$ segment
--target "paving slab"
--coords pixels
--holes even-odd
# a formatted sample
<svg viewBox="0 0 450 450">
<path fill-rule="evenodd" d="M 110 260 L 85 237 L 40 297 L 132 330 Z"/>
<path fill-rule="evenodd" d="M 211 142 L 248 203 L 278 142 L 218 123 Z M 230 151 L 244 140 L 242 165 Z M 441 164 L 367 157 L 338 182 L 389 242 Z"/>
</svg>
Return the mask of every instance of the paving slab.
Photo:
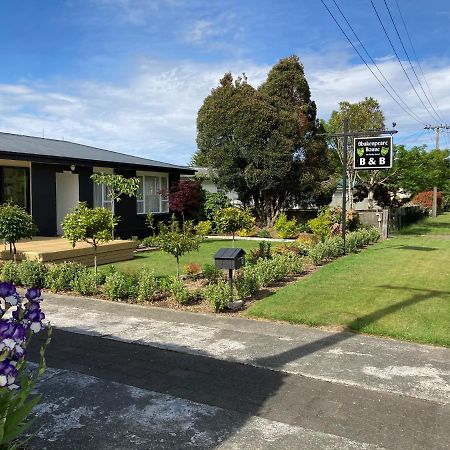
<svg viewBox="0 0 450 450">
<path fill-rule="evenodd" d="M 62 330 L 171 350 L 178 352 L 204 356 L 312 378 L 319 380 L 383 392 L 388 392 L 445 404 L 450 404 L 450 349 L 442 348 L 346 332 L 329 332 L 303 326 L 252 320 L 243 318 L 201 314 L 75 297 L 46 295 L 45 310 L 47 317 L 52 324 Z"/>
<path fill-rule="evenodd" d="M 307 449 L 315 450 L 358 449 L 377 449 L 381 447 L 299 427 L 248 415 L 167 395 L 66 370 L 49 369 L 44 381 L 36 388 L 44 397 L 35 410 L 38 418 L 32 430 L 35 434 L 30 443 L 35 449 L 50 450 L 114 450 L 208 449 L 232 450 Z"/>
</svg>

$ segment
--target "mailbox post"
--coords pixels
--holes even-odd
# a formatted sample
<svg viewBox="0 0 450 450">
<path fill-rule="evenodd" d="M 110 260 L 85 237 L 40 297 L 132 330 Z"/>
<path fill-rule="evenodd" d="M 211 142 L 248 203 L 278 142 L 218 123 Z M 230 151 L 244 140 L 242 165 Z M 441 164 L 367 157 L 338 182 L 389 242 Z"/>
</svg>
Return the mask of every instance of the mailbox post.
<svg viewBox="0 0 450 450">
<path fill-rule="evenodd" d="M 229 282 L 231 294 L 231 301 L 233 301 L 233 270 L 239 269 L 244 265 L 245 261 L 245 251 L 241 248 L 220 248 L 214 256 L 216 268 L 221 269 L 228 269 L 229 273 Z"/>
</svg>

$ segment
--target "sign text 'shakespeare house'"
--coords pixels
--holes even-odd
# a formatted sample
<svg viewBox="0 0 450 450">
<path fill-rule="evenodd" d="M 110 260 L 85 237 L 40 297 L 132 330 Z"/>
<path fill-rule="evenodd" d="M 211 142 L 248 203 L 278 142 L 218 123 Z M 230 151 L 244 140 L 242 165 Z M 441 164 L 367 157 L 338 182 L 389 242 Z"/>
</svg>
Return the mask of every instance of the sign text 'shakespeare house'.
<svg viewBox="0 0 450 450">
<path fill-rule="evenodd" d="M 359 170 L 365 170 L 386 169 L 392 167 L 392 136 L 387 137 L 370 137 L 354 138 L 354 169 Z"/>
</svg>

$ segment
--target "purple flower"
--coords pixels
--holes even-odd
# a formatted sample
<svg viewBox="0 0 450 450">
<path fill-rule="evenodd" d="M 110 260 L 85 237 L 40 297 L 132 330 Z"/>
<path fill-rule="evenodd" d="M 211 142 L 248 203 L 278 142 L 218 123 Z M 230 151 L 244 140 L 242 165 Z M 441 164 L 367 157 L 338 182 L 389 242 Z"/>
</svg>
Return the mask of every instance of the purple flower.
<svg viewBox="0 0 450 450">
<path fill-rule="evenodd" d="M 32 332 L 37 333 L 43 328 L 42 324 L 42 320 L 45 319 L 45 314 L 41 311 L 39 302 L 30 302 L 23 316 L 23 321 L 27 321 L 29 324 L 29 328 Z"/>
<path fill-rule="evenodd" d="M 13 340 L 16 344 L 21 344 L 25 341 L 26 337 L 26 330 L 22 323 L 17 323 L 12 320 L 8 320 L 0 319 L 0 347 L 10 347 L 8 344 L 9 340 Z"/>
<path fill-rule="evenodd" d="M 25 296 L 29 301 L 37 301 L 41 300 L 41 291 L 40 289 L 36 287 L 32 287 L 32 288 L 27 289 Z"/>
<path fill-rule="evenodd" d="M 16 288 L 13 283 L 7 282 L 0 282 L 0 297 L 6 298 L 7 297 L 14 296 L 12 295 L 16 294 Z"/>
<path fill-rule="evenodd" d="M 18 373 L 13 361 L 6 359 L 0 362 L 0 387 L 7 387 L 10 389 L 17 389 L 19 386 L 15 383 Z"/>
</svg>

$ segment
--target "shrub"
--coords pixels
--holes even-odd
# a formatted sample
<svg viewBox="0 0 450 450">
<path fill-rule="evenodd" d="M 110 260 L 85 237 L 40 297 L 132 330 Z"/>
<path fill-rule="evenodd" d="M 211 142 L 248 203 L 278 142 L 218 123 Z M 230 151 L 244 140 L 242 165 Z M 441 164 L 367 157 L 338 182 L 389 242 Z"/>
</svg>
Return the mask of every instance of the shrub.
<svg viewBox="0 0 450 450">
<path fill-rule="evenodd" d="M 1 273 L 1 277 L 3 281 L 7 281 L 16 285 L 20 285 L 20 280 L 18 272 L 18 264 L 17 264 L 13 261 L 5 261 L 2 266 Z"/>
<path fill-rule="evenodd" d="M 221 192 L 214 193 L 206 192 L 205 195 L 204 212 L 206 219 L 214 223 L 214 217 L 218 211 L 228 207 L 232 206 L 231 201 L 226 195 L 225 193 Z"/>
<path fill-rule="evenodd" d="M 308 250 L 309 250 L 306 246 L 300 243 L 295 242 L 295 243 L 282 244 L 278 245 L 274 248 L 273 253 L 282 255 L 285 254 L 290 254 L 306 256 L 308 254 Z"/>
<path fill-rule="evenodd" d="M 346 253 L 348 253 L 357 252 L 358 246 L 358 239 L 356 233 L 350 233 L 346 236 L 345 247 Z"/>
<path fill-rule="evenodd" d="M 137 296 L 138 300 L 142 302 L 151 300 L 159 291 L 160 287 L 156 278 L 153 271 L 149 269 L 144 267 L 141 271 L 139 275 L 137 291 Z"/>
<path fill-rule="evenodd" d="M 381 236 L 380 232 L 377 228 L 373 227 L 369 228 L 370 243 L 374 243 L 378 241 L 379 240 Z"/>
<path fill-rule="evenodd" d="M 135 298 L 137 294 L 137 282 L 136 278 L 130 275 L 119 272 L 115 272 L 107 276 L 105 282 L 103 286 L 103 290 L 106 296 L 111 300 L 117 300 L 122 299 Z"/>
<path fill-rule="evenodd" d="M 95 295 L 98 290 L 99 280 L 99 276 L 96 276 L 95 272 L 89 268 L 85 267 L 78 271 L 71 285 L 72 289 L 76 292 L 82 295 L 88 296 Z"/>
<path fill-rule="evenodd" d="M 73 282 L 77 276 L 79 272 L 85 268 L 82 265 L 74 262 L 62 262 L 64 263 L 49 265 L 48 268 L 45 281 L 45 286 L 53 292 L 67 291 L 71 289 Z"/>
<path fill-rule="evenodd" d="M 257 276 L 251 271 L 244 270 L 243 272 L 238 275 L 235 279 L 235 285 L 237 293 L 239 298 L 242 299 L 249 297 L 260 289 L 260 285 Z"/>
<path fill-rule="evenodd" d="M 412 198 L 411 203 L 424 207 L 431 210 L 433 206 L 433 191 L 425 191 L 417 194 Z M 438 192 L 437 195 L 437 205 L 439 209 L 442 207 L 442 192 Z"/>
<path fill-rule="evenodd" d="M 286 213 L 281 213 L 275 223 L 274 227 L 277 232 L 279 237 L 289 239 L 298 237 L 299 232 L 299 228 L 297 223 L 295 219 L 288 220 Z"/>
<path fill-rule="evenodd" d="M 327 259 L 333 259 L 343 255 L 344 253 L 344 242 L 342 238 L 338 236 L 328 239 L 324 242 L 325 246 L 325 255 Z"/>
<path fill-rule="evenodd" d="M 228 283 L 222 280 L 221 282 L 207 286 L 205 290 L 205 297 L 210 304 L 213 308 L 216 313 L 226 308 L 231 299 L 231 291 Z"/>
<path fill-rule="evenodd" d="M 198 235 L 202 236 L 206 236 L 211 234 L 212 232 L 212 222 L 208 220 L 204 221 L 200 221 L 195 227 L 195 231 Z"/>
<path fill-rule="evenodd" d="M 202 270 L 203 277 L 208 280 L 209 283 L 214 283 L 218 281 L 221 275 L 221 274 L 220 270 L 216 268 L 214 264 L 211 264 L 207 263 L 203 265 Z"/>
<path fill-rule="evenodd" d="M 175 280 L 175 278 L 167 275 L 163 276 L 162 276 L 157 280 L 160 292 L 165 295 L 170 294 L 172 291 L 172 286 Z"/>
<path fill-rule="evenodd" d="M 172 284 L 171 291 L 173 297 L 176 302 L 182 305 L 188 304 L 191 298 L 191 295 L 189 290 L 185 287 L 183 282 L 181 280 L 175 279 Z"/>
<path fill-rule="evenodd" d="M 241 237 L 252 237 L 256 235 L 256 227 L 254 226 L 252 226 L 248 228 L 244 228 L 238 231 L 237 230 L 237 235 Z"/>
<path fill-rule="evenodd" d="M 312 248 L 313 246 L 319 242 L 319 240 L 317 236 L 313 234 L 309 233 L 301 233 L 298 237 L 296 241 L 296 243 L 302 244 L 308 248 Z"/>
<path fill-rule="evenodd" d="M 325 255 L 326 249 L 324 243 L 320 242 L 317 244 L 310 250 L 308 255 L 314 265 L 318 265 L 322 263 L 321 262 L 325 260 Z"/>
<path fill-rule="evenodd" d="M 245 267 L 244 271 L 248 276 L 252 276 L 256 278 L 260 286 L 267 286 L 274 282 L 282 279 L 289 275 L 300 273 L 303 269 L 303 264 L 302 259 L 300 256 L 289 254 L 283 255 L 276 255 L 271 259 L 260 259 L 252 266 Z"/>
<path fill-rule="evenodd" d="M 37 287 L 41 288 L 45 286 L 45 282 L 47 270 L 47 266 L 43 263 L 38 261 L 34 261 L 24 260 L 17 266 L 18 272 L 18 277 L 20 281 L 20 285 L 25 286 L 30 286 Z"/>
<path fill-rule="evenodd" d="M 270 232 L 267 228 L 263 228 L 258 232 L 257 236 L 260 238 L 270 238 L 272 237 Z"/>
<path fill-rule="evenodd" d="M 143 247 L 156 248 L 158 245 L 158 241 L 157 236 L 149 236 L 143 239 L 142 238 L 141 245 Z"/>
<path fill-rule="evenodd" d="M 309 228 L 312 230 L 313 234 L 320 238 L 321 241 L 323 241 L 330 236 L 333 223 L 334 223 L 332 218 L 330 208 L 325 208 L 327 209 L 323 209 L 315 219 L 311 219 L 308 223 Z"/>
<path fill-rule="evenodd" d="M 202 266 L 200 264 L 193 262 L 189 263 L 185 266 L 185 273 L 189 279 L 194 279 L 200 274 L 202 270 Z"/>
<path fill-rule="evenodd" d="M 269 259 L 272 257 L 271 248 L 271 243 L 263 241 L 258 244 L 259 245 L 258 249 L 251 250 L 248 255 L 247 258 L 247 263 L 250 264 L 255 264 L 258 260 L 262 258 Z"/>
</svg>

